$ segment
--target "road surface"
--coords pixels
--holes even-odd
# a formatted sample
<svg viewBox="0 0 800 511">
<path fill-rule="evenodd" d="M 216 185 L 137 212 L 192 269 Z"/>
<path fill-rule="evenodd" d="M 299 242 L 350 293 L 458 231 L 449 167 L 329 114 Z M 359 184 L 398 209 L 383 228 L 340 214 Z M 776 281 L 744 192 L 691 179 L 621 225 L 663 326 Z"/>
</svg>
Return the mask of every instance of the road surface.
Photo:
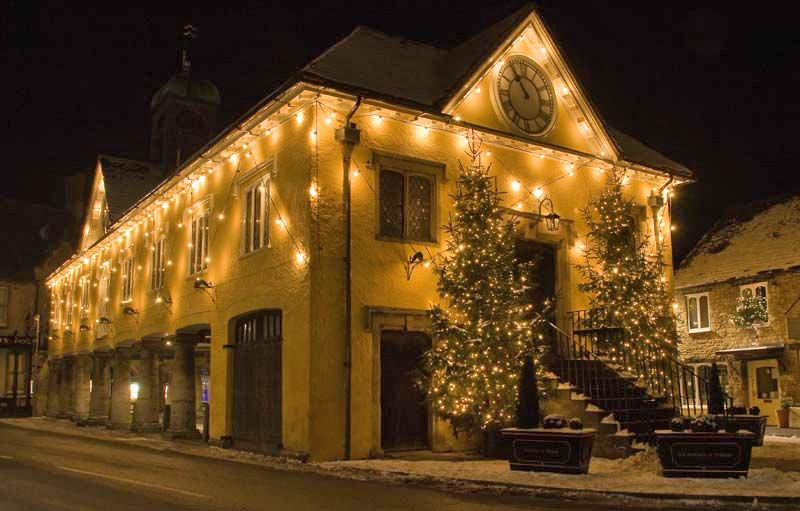
<svg viewBox="0 0 800 511">
<path fill-rule="evenodd" d="M 32 431 L 0 424 L 0 511 L 81 511 L 264 510 L 328 510 L 332 511 L 359 510 L 509 511 L 514 510 L 551 511 L 571 511 L 601 509 L 595 504 L 582 504 L 524 497 L 475 496 L 452 494 L 419 487 L 349 480 L 303 472 L 286 471 L 259 466 L 203 458 L 92 439 Z"/>
</svg>

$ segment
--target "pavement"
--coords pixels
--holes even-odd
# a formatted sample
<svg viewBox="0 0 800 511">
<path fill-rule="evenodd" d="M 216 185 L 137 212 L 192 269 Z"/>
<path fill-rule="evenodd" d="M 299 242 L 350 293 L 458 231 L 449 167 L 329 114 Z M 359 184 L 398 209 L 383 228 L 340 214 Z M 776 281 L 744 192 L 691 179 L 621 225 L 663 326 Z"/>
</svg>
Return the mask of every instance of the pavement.
<svg viewBox="0 0 800 511">
<path fill-rule="evenodd" d="M 467 495 L 433 490 L 417 486 L 345 479 L 307 471 L 295 471 L 142 448 L 128 443 L 19 428 L 0 423 L 0 471 L 3 489 L 0 493 L 0 508 L 4 511 L 69 511 L 110 510 L 118 511 L 227 510 L 360 510 L 510 511 L 514 510 L 549 511 L 609 510 L 619 508 L 611 503 L 581 502 L 536 498 L 519 495 Z M 672 508 L 637 506 L 637 509 L 676 509 Z"/>
<path fill-rule="evenodd" d="M 305 463 L 210 447 L 199 441 L 169 441 L 156 434 L 145 435 L 101 428 L 80 428 L 67 421 L 44 418 L 0 420 L 0 472 L 5 489 L 0 495 L 0 510 L 93 510 L 113 506 L 114 511 L 129 509 L 167 510 L 268 509 L 292 510 L 401 509 L 515 510 L 562 511 L 627 508 L 641 510 L 660 509 L 796 509 L 795 500 L 761 498 L 757 505 L 745 498 L 691 498 L 665 480 L 663 493 L 648 495 L 609 491 L 605 488 L 575 491 L 526 485 L 444 479 L 417 474 L 392 475 L 385 471 Z M 781 463 L 800 463 L 799 459 L 782 459 Z M 777 455 L 782 456 L 780 447 L 775 445 Z"/>
</svg>

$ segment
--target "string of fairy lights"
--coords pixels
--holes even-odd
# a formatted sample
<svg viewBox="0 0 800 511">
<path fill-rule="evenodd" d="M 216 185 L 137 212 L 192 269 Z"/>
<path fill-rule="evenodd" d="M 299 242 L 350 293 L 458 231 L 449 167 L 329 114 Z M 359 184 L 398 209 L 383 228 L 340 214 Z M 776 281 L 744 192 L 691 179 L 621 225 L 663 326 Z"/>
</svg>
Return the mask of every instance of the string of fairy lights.
<svg viewBox="0 0 800 511">
<path fill-rule="evenodd" d="M 275 120 L 272 115 L 258 125 L 264 130 L 249 129 L 237 140 L 215 155 L 188 166 L 184 176 L 169 186 L 158 188 L 146 202 L 136 207 L 111 227 L 108 234 L 82 254 L 75 256 L 52 274 L 48 281 L 53 297 L 51 304 L 56 307 L 58 290 L 65 286 L 72 289 L 73 277 L 86 268 L 93 272 L 98 265 L 110 267 L 110 273 L 117 273 L 118 266 L 112 263 L 112 253 L 116 250 L 118 260 L 121 252 L 136 249 L 135 259 L 141 264 L 141 254 L 146 244 L 152 252 L 161 236 L 171 237 L 162 270 L 166 281 L 174 259 L 178 235 L 166 236 L 169 223 L 167 216 L 170 211 L 180 212 L 181 200 L 185 204 L 183 214 L 175 218 L 177 230 L 183 229 L 184 217 L 199 208 L 211 207 L 195 200 L 195 196 L 214 174 L 228 167 L 234 169 L 228 190 L 215 217 L 217 223 L 212 231 L 205 262 L 209 264 L 218 232 L 227 217 L 237 178 L 242 172 L 244 161 L 252 161 L 251 167 L 257 165 L 253 149 L 254 143 L 277 135 L 281 127 L 292 121 L 302 127 L 307 110 L 314 108 L 314 122 L 309 132 L 309 137 L 314 146 L 310 177 L 309 193 L 312 222 L 318 226 L 319 202 L 319 141 L 317 135 L 321 125 L 339 127 L 344 116 L 319 96 L 291 111 L 283 119 Z M 527 198 L 541 198 L 546 188 L 562 179 L 573 176 L 580 169 L 594 166 L 601 171 L 606 162 L 595 158 L 577 157 L 570 153 L 532 145 L 531 150 L 516 143 L 511 147 L 497 137 L 493 145 L 498 147 L 531 154 L 541 159 L 555 160 L 567 170 L 529 190 L 517 180 L 511 183 L 512 190 L 524 190 Z M 355 116 L 363 119 L 370 118 L 379 125 L 386 121 L 413 127 L 422 137 L 433 131 L 454 135 L 459 143 L 466 147 L 468 130 L 452 121 L 460 122 L 458 116 L 446 121 L 416 116 L 412 119 L 403 118 L 401 112 L 389 113 L 377 105 L 373 111 Z M 308 260 L 307 249 L 292 230 L 273 194 L 268 193 L 269 206 L 276 216 L 275 222 L 286 234 L 294 250 L 293 261 L 302 267 Z M 426 245 L 428 259 L 423 263 L 426 267 L 434 264 L 439 254 L 432 254 Z M 488 150 L 484 154 L 494 159 L 508 172 L 509 168 L 497 155 Z M 353 178 L 364 174 L 358 162 L 354 160 Z M 170 302 L 169 291 L 164 287 L 165 296 L 157 293 L 156 300 Z M 137 244 L 132 242 L 141 231 L 145 240 Z M 413 243 L 406 242 L 413 254 L 418 252 Z M 365 178 L 366 185 L 375 193 L 373 185 Z M 72 305 L 71 291 L 66 301 Z M 315 245 L 319 247 L 319 228 Z M 62 323 L 62 317 L 50 321 Z M 141 270 L 143 265 L 137 264 L 136 269 Z"/>
</svg>

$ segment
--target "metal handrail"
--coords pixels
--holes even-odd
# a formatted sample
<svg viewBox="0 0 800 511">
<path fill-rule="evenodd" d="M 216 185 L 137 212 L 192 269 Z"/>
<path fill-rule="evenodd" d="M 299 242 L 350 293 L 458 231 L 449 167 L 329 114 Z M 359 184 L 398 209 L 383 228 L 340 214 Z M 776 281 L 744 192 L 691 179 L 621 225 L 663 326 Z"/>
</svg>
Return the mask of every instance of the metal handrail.
<svg viewBox="0 0 800 511">
<path fill-rule="evenodd" d="M 654 344 L 633 345 L 627 332 L 618 325 L 608 321 L 609 315 L 605 309 L 588 309 L 568 312 L 571 322 L 571 334 L 548 321 L 556 334 L 554 351 L 562 360 L 591 360 L 599 362 L 624 377 L 626 373 L 644 386 L 648 394 L 663 397 L 672 407 L 678 415 L 694 417 L 708 413 L 708 404 L 710 393 L 710 383 L 691 368 L 673 357 L 673 348 Z M 562 376 L 577 384 L 591 399 L 591 389 L 601 389 L 600 370 L 597 365 L 579 366 L 562 362 Z M 732 407 L 733 401 L 723 390 L 723 405 L 726 409 Z"/>
</svg>

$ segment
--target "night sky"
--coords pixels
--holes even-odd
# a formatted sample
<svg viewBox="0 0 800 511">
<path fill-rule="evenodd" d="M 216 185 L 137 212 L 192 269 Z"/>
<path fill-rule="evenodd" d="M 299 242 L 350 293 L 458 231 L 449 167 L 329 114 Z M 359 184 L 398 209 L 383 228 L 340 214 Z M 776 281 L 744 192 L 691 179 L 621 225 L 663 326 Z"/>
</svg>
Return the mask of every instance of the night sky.
<svg viewBox="0 0 800 511">
<path fill-rule="evenodd" d="M 188 19 L 200 29 L 192 63 L 197 75 L 213 80 L 223 95 L 221 128 L 233 121 L 303 65 L 360 24 L 440 46 L 452 46 L 513 11 L 521 2 L 476 3 L 447 1 L 365 2 L 325 2 L 318 8 L 305 2 L 255 3 L 232 7 L 203 7 L 204 2 L 168 2 L 124 10 L 109 1 L 94 9 L 73 3 L 6 1 L 0 9 L 2 56 L 2 171 L 7 178 L 1 196 L 59 205 L 63 183 L 60 177 L 90 168 L 98 151 L 136 157 L 145 155 L 149 130 L 149 102 L 153 94 L 177 69 L 178 34 Z M 540 11 L 606 121 L 696 171 L 698 183 L 680 189 L 674 203 L 676 254 L 681 256 L 728 206 L 788 191 L 800 191 L 793 146 L 799 112 L 797 55 L 800 42 L 793 14 L 773 4 L 750 4 L 747 9 L 734 9 L 731 2 L 698 8 L 696 4 L 636 2 L 627 7 L 619 2 L 562 1 L 538 1 Z"/>
</svg>

